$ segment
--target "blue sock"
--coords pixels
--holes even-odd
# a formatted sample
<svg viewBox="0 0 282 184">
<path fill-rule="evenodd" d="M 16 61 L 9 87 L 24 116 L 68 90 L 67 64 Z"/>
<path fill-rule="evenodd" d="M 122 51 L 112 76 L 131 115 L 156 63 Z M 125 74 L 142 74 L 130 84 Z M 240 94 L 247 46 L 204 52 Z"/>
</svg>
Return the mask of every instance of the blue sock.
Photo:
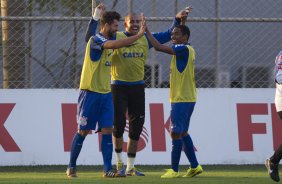
<svg viewBox="0 0 282 184">
<path fill-rule="evenodd" d="M 180 139 L 176 140 L 172 140 L 172 146 L 171 159 L 171 163 L 172 169 L 176 172 L 178 172 L 178 168 L 181 154 L 182 146 L 182 140 Z"/>
<path fill-rule="evenodd" d="M 184 151 L 191 165 L 191 168 L 195 168 L 199 165 L 198 163 L 194 149 L 193 142 L 189 134 L 188 135 L 182 138 L 183 142 Z"/>
<path fill-rule="evenodd" d="M 102 152 L 103 159 L 104 163 L 104 172 L 106 172 L 112 169 L 112 155 L 113 149 L 112 138 L 112 134 L 102 134 L 101 148 Z"/>
<path fill-rule="evenodd" d="M 75 168 L 76 166 L 76 162 L 81 150 L 85 137 L 80 135 L 81 134 L 76 133 L 73 138 L 72 143 L 70 157 L 69 167 L 71 167 Z"/>
</svg>

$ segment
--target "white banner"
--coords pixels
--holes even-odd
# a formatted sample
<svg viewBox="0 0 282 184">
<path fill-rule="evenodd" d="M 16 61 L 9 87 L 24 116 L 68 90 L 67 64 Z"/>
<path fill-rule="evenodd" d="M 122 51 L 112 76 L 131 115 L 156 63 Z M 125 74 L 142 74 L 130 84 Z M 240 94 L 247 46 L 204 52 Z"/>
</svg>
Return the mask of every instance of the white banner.
<svg viewBox="0 0 282 184">
<path fill-rule="evenodd" d="M 198 99 L 191 119 L 189 131 L 194 143 L 198 160 L 202 164 L 262 164 L 266 158 L 272 155 L 274 150 L 282 141 L 282 124 L 275 110 L 274 101 L 275 89 L 198 89 Z M 76 122 L 76 106 L 79 90 L 58 89 L 54 90 L 50 89 L 23 89 L 21 90 L 0 90 L 0 165 L 39 165 L 60 164 L 67 165 L 69 160 L 69 153 L 71 141 L 77 127 Z M 136 164 L 170 164 L 171 140 L 168 132 L 170 116 L 169 89 L 146 89 L 146 113 L 145 126 L 139 142 Z M 102 157 L 99 148 L 99 136 L 93 132 L 85 140 L 77 164 L 88 165 L 102 164 Z M 189 164 L 184 154 L 182 152 L 181 164 Z M 123 137 L 127 140 L 127 131 Z M 122 156 L 126 161 L 126 152 Z M 113 153 L 113 164 L 116 158 Z"/>
</svg>

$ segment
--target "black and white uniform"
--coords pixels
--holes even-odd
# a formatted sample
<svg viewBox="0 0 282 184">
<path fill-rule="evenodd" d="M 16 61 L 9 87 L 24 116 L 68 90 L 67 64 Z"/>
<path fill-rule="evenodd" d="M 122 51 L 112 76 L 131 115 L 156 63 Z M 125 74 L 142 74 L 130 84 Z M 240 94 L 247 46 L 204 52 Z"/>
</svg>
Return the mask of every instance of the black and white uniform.
<svg viewBox="0 0 282 184">
<path fill-rule="evenodd" d="M 280 51 L 280 52 L 277 56 L 275 60 L 275 76 L 276 86 L 275 103 L 276 108 L 277 112 L 278 112 L 282 111 L 282 51 Z"/>
</svg>

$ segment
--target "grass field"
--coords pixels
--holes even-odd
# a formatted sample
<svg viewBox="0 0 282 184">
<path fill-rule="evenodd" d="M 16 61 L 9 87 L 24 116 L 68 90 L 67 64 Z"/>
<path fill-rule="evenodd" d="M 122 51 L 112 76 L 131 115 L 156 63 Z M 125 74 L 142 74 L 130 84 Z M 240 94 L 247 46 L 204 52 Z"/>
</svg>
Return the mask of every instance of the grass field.
<svg viewBox="0 0 282 184">
<path fill-rule="evenodd" d="M 167 184 L 227 184 L 231 183 L 238 184 L 253 184 L 276 183 L 270 179 L 266 172 L 264 165 L 203 165 L 204 173 L 193 178 L 160 179 L 160 175 L 164 173 L 164 169 L 170 166 L 138 166 L 139 169 L 143 171 L 147 175 L 144 177 L 133 177 L 106 179 L 102 178 L 102 166 L 78 166 L 78 178 L 72 179 L 68 179 L 65 174 L 66 166 L 17 166 L 11 167 L 5 166 L 0 167 L 0 183 L 11 184 L 11 183 L 22 184 L 30 184 L 28 183 L 37 184 L 62 183 L 75 184 L 79 183 L 84 184 L 84 183 L 99 184 L 113 183 L 128 184 Z M 180 171 L 182 175 L 185 174 L 186 167 L 181 166 Z"/>
</svg>

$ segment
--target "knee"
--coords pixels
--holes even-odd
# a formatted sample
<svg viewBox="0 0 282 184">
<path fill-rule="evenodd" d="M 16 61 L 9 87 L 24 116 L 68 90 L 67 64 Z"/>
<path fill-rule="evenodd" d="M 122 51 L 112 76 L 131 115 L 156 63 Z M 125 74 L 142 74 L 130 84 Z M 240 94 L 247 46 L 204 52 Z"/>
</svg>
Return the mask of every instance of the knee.
<svg viewBox="0 0 282 184">
<path fill-rule="evenodd" d="M 142 128 L 141 130 L 137 132 L 138 131 L 130 131 L 129 134 L 129 138 L 135 141 L 138 141 L 140 137 L 140 135 L 142 131 Z"/>
<path fill-rule="evenodd" d="M 78 132 L 77 133 L 84 137 L 86 137 L 90 131 L 91 130 L 78 130 Z"/>
<path fill-rule="evenodd" d="M 133 140 L 138 141 L 142 132 L 144 123 L 144 116 L 141 116 L 141 118 L 136 119 L 130 123 L 129 132 L 129 138 Z"/>
<path fill-rule="evenodd" d="M 184 137 L 188 135 L 188 132 L 182 132 L 181 135 L 181 137 Z"/>
<path fill-rule="evenodd" d="M 102 128 L 101 131 L 102 134 L 112 134 L 113 132 L 113 128 Z"/>
<path fill-rule="evenodd" d="M 171 132 L 170 135 L 173 140 L 177 140 L 182 138 L 182 133 Z"/>
<path fill-rule="evenodd" d="M 123 128 L 119 126 L 115 126 L 113 130 L 113 136 L 117 138 L 119 138 L 123 137 L 124 132 L 124 128 Z"/>
</svg>

